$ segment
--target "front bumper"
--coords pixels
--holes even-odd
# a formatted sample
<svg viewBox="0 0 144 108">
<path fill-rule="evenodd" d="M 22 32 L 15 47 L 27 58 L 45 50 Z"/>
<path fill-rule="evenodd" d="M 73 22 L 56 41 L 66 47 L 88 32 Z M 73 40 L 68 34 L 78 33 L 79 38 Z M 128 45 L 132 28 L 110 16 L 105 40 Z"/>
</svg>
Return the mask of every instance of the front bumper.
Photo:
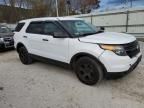
<svg viewBox="0 0 144 108">
<path fill-rule="evenodd" d="M 115 72 L 106 72 L 105 74 L 105 78 L 110 79 L 115 79 L 120 78 L 128 74 L 134 70 L 138 65 L 140 62 L 142 58 L 142 54 L 137 60 L 127 71 L 114 73 Z"/>
<path fill-rule="evenodd" d="M 12 41 L 10 42 L 1 42 L 0 45 L 0 51 L 4 50 L 5 49 L 14 48 L 14 42 Z"/>
<path fill-rule="evenodd" d="M 103 64 L 105 67 L 107 72 L 110 73 L 120 73 L 120 72 L 122 73 L 133 69 L 130 68 L 133 67 L 134 64 L 138 62 L 141 57 L 142 54 L 140 53 L 135 56 L 136 57 L 131 58 L 128 56 L 119 56 L 114 53 L 110 51 L 105 51 L 99 58 L 99 59 Z"/>
</svg>

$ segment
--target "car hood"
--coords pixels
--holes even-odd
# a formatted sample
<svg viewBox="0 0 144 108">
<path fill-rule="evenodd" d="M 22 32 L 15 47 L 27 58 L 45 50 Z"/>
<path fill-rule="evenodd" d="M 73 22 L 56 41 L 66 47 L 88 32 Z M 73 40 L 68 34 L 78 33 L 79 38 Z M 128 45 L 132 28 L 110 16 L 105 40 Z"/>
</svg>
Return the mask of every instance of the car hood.
<svg viewBox="0 0 144 108">
<path fill-rule="evenodd" d="M 84 37 L 79 38 L 80 42 L 94 43 L 109 44 L 124 44 L 129 43 L 136 40 L 137 39 L 133 36 L 128 34 L 121 33 L 109 32 L 103 32 L 105 33 L 101 33 L 97 34 Z"/>
<path fill-rule="evenodd" d="M 15 34 L 11 33 L 0 33 L 0 38 L 7 37 L 11 37 Z"/>
</svg>

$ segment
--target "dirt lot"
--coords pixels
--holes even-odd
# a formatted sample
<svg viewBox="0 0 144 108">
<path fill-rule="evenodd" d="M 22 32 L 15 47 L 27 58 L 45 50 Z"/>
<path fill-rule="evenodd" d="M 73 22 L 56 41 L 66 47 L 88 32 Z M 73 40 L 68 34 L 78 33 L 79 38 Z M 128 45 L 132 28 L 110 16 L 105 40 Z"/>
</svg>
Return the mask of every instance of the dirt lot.
<svg viewBox="0 0 144 108">
<path fill-rule="evenodd" d="M 138 67 L 134 72 L 123 78 L 118 80 L 113 80 L 109 81 L 105 80 L 95 86 L 88 86 L 80 83 L 73 72 L 67 69 L 48 64 L 37 62 L 31 65 L 27 66 L 23 65 L 20 61 L 16 52 L 14 51 L 7 51 L 9 52 L 0 53 L 0 108 L 144 108 L 144 58 Z M 144 43 L 141 43 L 142 51 L 144 56 Z"/>
</svg>

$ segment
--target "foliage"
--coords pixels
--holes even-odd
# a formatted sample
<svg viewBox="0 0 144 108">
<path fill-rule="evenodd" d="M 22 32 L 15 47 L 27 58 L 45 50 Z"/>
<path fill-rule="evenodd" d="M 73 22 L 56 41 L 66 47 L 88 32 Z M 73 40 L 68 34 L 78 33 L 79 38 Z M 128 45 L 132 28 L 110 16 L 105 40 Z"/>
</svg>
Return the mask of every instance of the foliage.
<svg viewBox="0 0 144 108">
<path fill-rule="evenodd" d="M 6 22 L 10 23 L 17 22 L 20 20 L 29 18 L 38 17 L 55 16 L 56 16 L 56 9 L 55 0 L 3 0 L 5 4 L 0 6 L 0 22 Z M 76 14 L 75 10 L 73 9 L 72 8 L 71 4 L 68 5 L 66 2 L 66 0 L 58 0 L 58 5 L 59 15 L 61 16 L 65 16 L 69 14 L 69 15 L 73 15 Z M 98 0 L 79 0 L 81 1 L 79 5 L 80 5 L 81 11 L 83 13 L 87 13 L 89 10 L 91 5 L 99 3 L 98 2 Z"/>
<path fill-rule="evenodd" d="M 99 6 L 99 2 L 101 1 L 97 0 L 80 0 L 81 6 L 81 11 L 83 14 L 86 13 L 90 13 L 91 9 L 93 5 L 97 5 L 97 9 Z"/>
</svg>

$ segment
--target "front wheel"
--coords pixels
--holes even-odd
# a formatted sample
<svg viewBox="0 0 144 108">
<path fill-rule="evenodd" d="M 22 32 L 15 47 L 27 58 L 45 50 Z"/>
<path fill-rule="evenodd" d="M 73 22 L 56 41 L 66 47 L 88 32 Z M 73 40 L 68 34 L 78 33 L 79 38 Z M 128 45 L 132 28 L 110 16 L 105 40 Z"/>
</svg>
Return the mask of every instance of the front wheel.
<svg viewBox="0 0 144 108">
<path fill-rule="evenodd" d="M 95 60 L 91 58 L 87 57 L 83 57 L 79 59 L 78 60 L 76 63 L 75 67 L 75 71 L 77 75 L 77 76 L 82 83 L 89 85 L 93 85 L 97 83 L 101 80 L 102 80 L 103 76 L 103 72 L 100 64 Z"/>
<path fill-rule="evenodd" d="M 19 55 L 19 57 L 22 63 L 26 65 L 31 64 L 33 61 L 28 52 L 26 48 L 25 47 L 21 47 L 18 49 Z"/>
</svg>

